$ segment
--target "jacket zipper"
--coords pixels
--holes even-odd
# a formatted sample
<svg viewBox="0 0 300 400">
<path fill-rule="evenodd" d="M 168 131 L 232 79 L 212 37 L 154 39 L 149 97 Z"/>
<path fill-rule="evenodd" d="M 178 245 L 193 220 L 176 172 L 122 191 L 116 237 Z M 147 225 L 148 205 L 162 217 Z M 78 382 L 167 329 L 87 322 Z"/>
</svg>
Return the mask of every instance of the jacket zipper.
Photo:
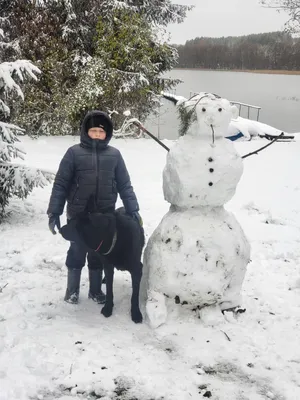
<svg viewBox="0 0 300 400">
<path fill-rule="evenodd" d="M 99 178 L 99 164 L 97 150 L 96 146 L 94 147 L 96 162 L 96 183 L 95 200 L 95 207 L 97 207 L 98 202 L 98 198 Z"/>
</svg>

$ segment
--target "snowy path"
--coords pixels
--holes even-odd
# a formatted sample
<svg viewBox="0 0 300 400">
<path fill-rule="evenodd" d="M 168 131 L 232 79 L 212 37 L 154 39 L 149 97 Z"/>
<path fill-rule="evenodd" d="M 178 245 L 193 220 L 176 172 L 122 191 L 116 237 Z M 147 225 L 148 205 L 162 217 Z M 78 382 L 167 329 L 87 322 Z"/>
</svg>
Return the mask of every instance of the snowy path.
<svg viewBox="0 0 300 400">
<path fill-rule="evenodd" d="M 213 326 L 204 325 L 195 315 L 186 315 L 179 309 L 174 311 L 170 322 L 153 332 L 146 324 L 136 325 L 130 321 L 129 306 L 131 289 L 129 274 L 116 272 L 115 289 L 115 309 L 112 317 L 106 320 L 100 313 L 100 307 L 87 299 L 88 285 L 86 268 L 83 275 L 80 305 L 74 306 L 63 303 L 66 278 L 64 260 L 68 244 L 59 237 L 49 234 L 45 212 L 51 188 L 36 191 L 24 202 L 16 200 L 11 204 L 11 214 L 5 223 L 0 226 L 0 295 L 0 400 L 56 399 L 63 400 L 72 399 L 177 400 L 200 399 L 212 393 L 212 400 L 298 400 L 300 396 L 300 205 L 299 160 L 300 142 L 274 144 L 269 150 L 245 161 L 245 172 L 236 194 L 228 206 L 237 216 L 250 240 L 252 247 L 252 262 L 249 266 L 243 293 L 246 312 L 235 319 L 230 313 L 221 319 L 212 319 Z M 147 235 L 151 233 L 168 208 L 161 191 L 161 173 L 165 160 L 164 150 L 149 140 L 132 141 L 113 141 L 123 153 L 139 198 Z M 55 170 L 61 156 L 74 139 L 70 138 L 52 138 L 36 141 L 24 138 L 28 164 Z M 261 141 L 250 143 L 238 142 L 237 147 L 242 155 L 260 146 Z"/>
</svg>

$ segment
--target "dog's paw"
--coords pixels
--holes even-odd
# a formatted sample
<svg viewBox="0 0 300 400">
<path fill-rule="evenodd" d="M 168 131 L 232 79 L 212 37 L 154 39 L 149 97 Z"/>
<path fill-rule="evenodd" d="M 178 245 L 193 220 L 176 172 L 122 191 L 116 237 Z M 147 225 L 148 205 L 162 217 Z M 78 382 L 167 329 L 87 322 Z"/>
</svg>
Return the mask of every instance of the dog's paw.
<svg viewBox="0 0 300 400">
<path fill-rule="evenodd" d="M 139 309 L 134 309 L 136 310 L 131 310 L 131 317 L 133 322 L 137 323 L 141 323 L 143 321 L 143 317 L 142 314 Z"/>
<path fill-rule="evenodd" d="M 111 316 L 113 311 L 113 307 L 112 306 L 108 306 L 106 305 L 102 308 L 101 313 L 107 318 Z"/>
</svg>

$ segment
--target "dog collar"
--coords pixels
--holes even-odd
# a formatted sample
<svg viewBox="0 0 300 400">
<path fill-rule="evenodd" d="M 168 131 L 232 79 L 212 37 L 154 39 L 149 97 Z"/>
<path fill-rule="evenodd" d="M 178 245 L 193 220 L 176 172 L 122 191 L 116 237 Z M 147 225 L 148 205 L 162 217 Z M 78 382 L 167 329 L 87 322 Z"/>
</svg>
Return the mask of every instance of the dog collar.
<svg viewBox="0 0 300 400">
<path fill-rule="evenodd" d="M 104 253 L 101 254 L 105 256 L 110 254 L 114 248 L 117 240 L 117 231 L 115 231 L 112 241 L 112 243 L 110 249 L 109 248 L 108 252 Z"/>
</svg>

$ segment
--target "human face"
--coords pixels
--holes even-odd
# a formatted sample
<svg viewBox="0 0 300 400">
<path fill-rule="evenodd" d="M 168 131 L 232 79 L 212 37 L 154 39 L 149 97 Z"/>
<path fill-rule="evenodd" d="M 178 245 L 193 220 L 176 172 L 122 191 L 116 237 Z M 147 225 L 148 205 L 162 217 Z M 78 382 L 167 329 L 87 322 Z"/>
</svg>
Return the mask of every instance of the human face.
<svg viewBox="0 0 300 400">
<path fill-rule="evenodd" d="M 106 133 L 104 129 L 102 128 L 97 127 L 93 127 L 88 130 L 88 136 L 92 139 L 105 140 L 106 136 Z"/>
</svg>

